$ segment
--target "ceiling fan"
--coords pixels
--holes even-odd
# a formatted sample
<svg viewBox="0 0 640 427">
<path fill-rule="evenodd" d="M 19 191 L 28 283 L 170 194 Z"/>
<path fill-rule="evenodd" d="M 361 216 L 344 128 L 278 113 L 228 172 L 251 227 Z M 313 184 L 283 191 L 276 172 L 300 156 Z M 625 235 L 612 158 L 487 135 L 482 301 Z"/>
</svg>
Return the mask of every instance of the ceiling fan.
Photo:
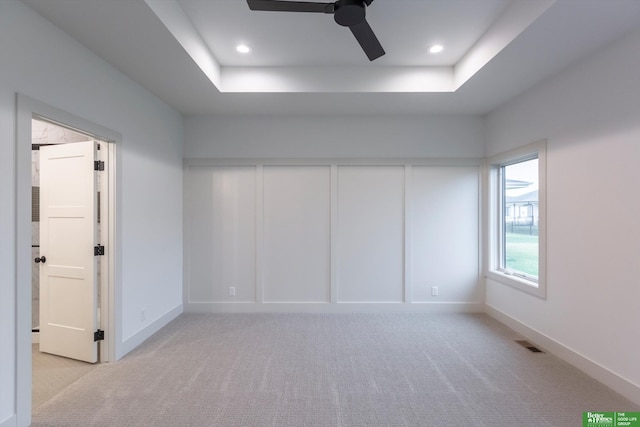
<svg viewBox="0 0 640 427">
<path fill-rule="evenodd" d="M 260 11 L 293 12 L 304 12 L 333 14 L 335 20 L 338 24 L 349 28 L 357 40 L 370 61 L 377 59 L 385 54 L 384 50 L 376 36 L 366 20 L 366 9 L 374 0 L 338 0 L 333 3 L 305 2 L 299 1 L 265 0 L 247 0 L 250 9 Z"/>
</svg>

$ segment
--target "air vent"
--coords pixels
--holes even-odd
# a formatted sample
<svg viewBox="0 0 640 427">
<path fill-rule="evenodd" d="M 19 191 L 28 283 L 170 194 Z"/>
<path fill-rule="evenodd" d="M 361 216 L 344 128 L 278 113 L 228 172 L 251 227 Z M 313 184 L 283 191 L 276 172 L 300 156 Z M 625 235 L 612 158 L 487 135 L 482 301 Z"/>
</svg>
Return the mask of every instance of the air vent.
<svg viewBox="0 0 640 427">
<path fill-rule="evenodd" d="M 525 340 L 515 340 L 515 342 L 531 351 L 531 352 L 536 353 L 545 353 L 534 345 L 529 342 Z"/>
</svg>

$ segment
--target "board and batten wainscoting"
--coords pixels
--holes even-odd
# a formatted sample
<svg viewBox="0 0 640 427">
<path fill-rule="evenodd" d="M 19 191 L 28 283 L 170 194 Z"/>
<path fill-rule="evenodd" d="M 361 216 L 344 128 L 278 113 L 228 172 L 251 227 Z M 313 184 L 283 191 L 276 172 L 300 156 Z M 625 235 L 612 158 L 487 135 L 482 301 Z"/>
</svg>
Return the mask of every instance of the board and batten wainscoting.
<svg viewBox="0 0 640 427">
<path fill-rule="evenodd" d="M 481 161 L 477 159 L 287 160 L 186 159 L 185 164 L 185 267 L 184 306 L 187 312 L 358 312 L 368 311 L 423 312 L 482 312 L 484 305 L 480 261 L 480 217 Z"/>
</svg>

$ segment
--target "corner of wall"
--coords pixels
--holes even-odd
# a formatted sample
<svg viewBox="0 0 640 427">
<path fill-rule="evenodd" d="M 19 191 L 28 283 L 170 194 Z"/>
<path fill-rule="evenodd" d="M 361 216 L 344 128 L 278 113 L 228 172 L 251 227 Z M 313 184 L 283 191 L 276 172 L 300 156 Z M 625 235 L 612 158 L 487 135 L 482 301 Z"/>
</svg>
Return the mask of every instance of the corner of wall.
<svg viewBox="0 0 640 427">
<path fill-rule="evenodd" d="M 0 421 L 0 427 L 15 427 L 17 426 L 17 422 L 16 417 L 15 415 L 11 415 L 11 416 L 4 420 Z"/>
<path fill-rule="evenodd" d="M 143 329 L 139 331 L 132 336 L 123 341 L 121 345 L 117 347 L 115 361 L 118 361 L 145 341 L 177 317 L 184 312 L 183 304 L 180 304 L 151 323 Z"/>
</svg>

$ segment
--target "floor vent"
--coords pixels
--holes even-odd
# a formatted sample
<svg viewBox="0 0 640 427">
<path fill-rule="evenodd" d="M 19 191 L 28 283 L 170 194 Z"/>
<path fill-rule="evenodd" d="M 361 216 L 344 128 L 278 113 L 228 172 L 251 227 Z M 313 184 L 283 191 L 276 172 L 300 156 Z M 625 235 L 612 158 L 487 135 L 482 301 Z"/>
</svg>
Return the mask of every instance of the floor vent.
<svg viewBox="0 0 640 427">
<path fill-rule="evenodd" d="M 525 340 L 515 340 L 515 342 L 526 348 L 532 352 L 537 353 L 543 353 L 545 352 L 541 350 L 529 342 Z"/>
</svg>

